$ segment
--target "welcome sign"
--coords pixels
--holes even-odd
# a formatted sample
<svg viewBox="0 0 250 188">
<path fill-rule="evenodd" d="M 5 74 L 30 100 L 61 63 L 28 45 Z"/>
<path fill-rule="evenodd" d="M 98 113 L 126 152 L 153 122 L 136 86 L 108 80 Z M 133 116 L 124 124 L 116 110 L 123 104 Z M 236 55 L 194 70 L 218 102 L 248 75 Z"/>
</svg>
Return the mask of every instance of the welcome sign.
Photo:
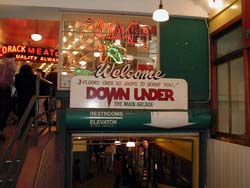
<svg viewBox="0 0 250 188">
<path fill-rule="evenodd" d="M 160 72 L 147 71 L 149 72 L 137 71 L 133 72 L 128 65 L 124 66 L 121 70 L 114 70 L 110 67 L 108 71 L 102 64 L 97 71 L 95 76 L 76 76 L 71 79 L 70 100 L 70 108 L 91 108 L 114 109 L 177 109 L 188 110 L 188 103 L 187 82 L 182 79 L 178 79 L 162 78 L 162 77 Z"/>
</svg>

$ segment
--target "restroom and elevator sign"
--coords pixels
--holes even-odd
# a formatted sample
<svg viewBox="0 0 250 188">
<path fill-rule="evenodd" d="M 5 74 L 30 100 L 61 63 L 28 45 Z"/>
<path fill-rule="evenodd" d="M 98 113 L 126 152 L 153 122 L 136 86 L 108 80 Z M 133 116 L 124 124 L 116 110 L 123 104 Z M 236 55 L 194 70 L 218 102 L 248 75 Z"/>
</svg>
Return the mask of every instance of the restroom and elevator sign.
<svg viewBox="0 0 250 188">
<path fill-rule="evenodd" d="M 146 79 L 146 80 L 130 78 L 113 78 L 107 77 L 107 78 L 91 76 L 76 76 L 71 79 L 70 100 L 70 108 L 91 108 L 114 109 L 177 109 L 188 110 L 188 101 L 187 84 L 185 80 L 181 79 L 177 79 L 161 78 L 157 80 L 153 79 Z"/>
<path fill-rule="evenodd" d="M 68 124 L 68 129 L 74 130 L 103 131 L 126 131 L 130 130 L 137 131 L 141 131 L 161 129 L 167 129 L 181 127 L 194 124 L 189 120 L 193 121 L 195 119 L 189 119 L 188 112 L 186 111 L 174 111 L 152 110 L 116 109 L 66 109 L 65 122 L 67 126 Z"/>
</svg>

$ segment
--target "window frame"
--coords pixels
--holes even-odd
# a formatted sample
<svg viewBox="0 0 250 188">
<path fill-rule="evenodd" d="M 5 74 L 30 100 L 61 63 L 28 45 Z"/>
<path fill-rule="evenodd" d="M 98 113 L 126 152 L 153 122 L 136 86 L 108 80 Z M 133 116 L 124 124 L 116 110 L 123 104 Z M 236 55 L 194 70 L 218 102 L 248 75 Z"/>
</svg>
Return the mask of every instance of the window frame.
<svg viewBox="0 0 250 188">
<path fill-rule="evenodd" d="M 248 64 L 250 58 L 249 51 L 243 47 L 243 37 L 242 40 L 242 46 L 241 48 L 223 56 L 216 59 L 216 50 L 217 52 L 216 44 L 216 40 L 234 29 L 239 26 L 242 26 L 242 31 L 243 29 L 242 20 L 241 16 L 239 16 L 226 24 L 221 28 L 210 35 L 210 52 L 211 74 L 211 107 L 213 111 L 213 121 L 211 129 L 211 137 L 217 139 L 233 143 L 244 145 L 250 145 L 250 125 L 249 127 L 250 118 L 249 113 L 250 109 L 249 100 L 250 96 L 249 87 L 249 76 L 250 78 L 249 69 L 249 62 Z M 217 79 L 217 66 L 223 63 L 227 64 L 231 61 L 239 57 L 243 57 L 244 75 L 244 82 L 245 104 L 245 134 L 241 135 L 235 135 L 237 134 L 218 132 L 218 94 L 217 86 L 218 88 Z M 230 119 L 232 118 L 231 114 L 229 113 Z M 230 128 L 230 122 L 229 124 L 229 130 Z"/>
</svg>

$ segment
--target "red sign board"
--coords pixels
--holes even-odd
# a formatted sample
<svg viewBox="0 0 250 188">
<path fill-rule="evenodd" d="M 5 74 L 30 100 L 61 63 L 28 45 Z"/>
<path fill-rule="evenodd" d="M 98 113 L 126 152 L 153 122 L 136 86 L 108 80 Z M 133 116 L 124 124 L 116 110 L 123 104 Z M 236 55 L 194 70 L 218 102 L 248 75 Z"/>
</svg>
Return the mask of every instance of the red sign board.
<svg viewBox="0 0 250 188">
<path fill-rule="evenodd" d="M 153 70 L 154 70 L 154 69 L 153 65 L 141 64 L 138 65 L 138 70 L 151 70 L 149 71 Z"/>
</svg>

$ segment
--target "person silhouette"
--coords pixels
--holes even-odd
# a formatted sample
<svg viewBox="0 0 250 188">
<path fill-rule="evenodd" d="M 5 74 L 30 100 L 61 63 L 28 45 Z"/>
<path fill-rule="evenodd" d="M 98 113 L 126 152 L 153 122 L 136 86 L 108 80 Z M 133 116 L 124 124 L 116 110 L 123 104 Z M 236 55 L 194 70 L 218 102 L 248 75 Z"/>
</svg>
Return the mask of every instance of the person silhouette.
<svg viewBox="0 0 250 188">
<path fill-rule="evenodd" d="M 6 125 L 7 120 L 11 110 L 11 91 L 13 87 L 14 83 L 14 77 L 16 70 L 15 56 L 13 53 L 9 53 L 5 55 L 5 56 L 2 63 L 0 63 L 0 140 L 5 140 L 5 137 L 3 133 L 4 129 Z"/>
<path fill-rule="evenodd" d="M 114 188 L 119 188 L 121 183 L 122 171 L 122 165 L 121 161 L 120 156 L 119 154 L 115 154 L 114 161 L 114 173 L 115 177 Z"/>
</svg>

